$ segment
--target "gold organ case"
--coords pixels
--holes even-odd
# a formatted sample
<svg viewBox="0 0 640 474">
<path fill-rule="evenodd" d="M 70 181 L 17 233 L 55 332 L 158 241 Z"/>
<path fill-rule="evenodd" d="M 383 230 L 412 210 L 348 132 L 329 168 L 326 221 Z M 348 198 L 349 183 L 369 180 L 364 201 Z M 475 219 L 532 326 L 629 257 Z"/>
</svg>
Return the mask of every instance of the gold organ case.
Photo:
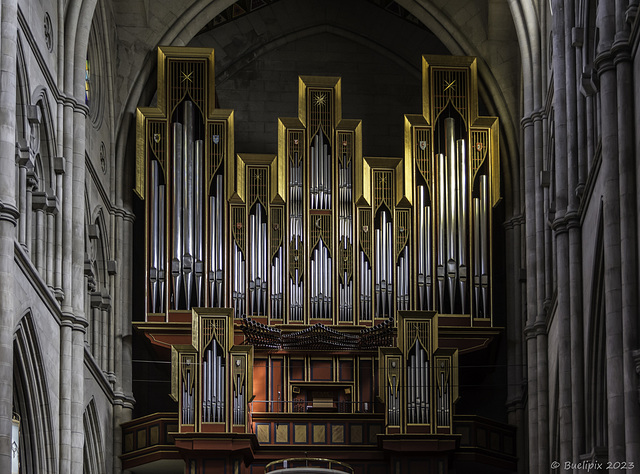
<svg viewBox="0 0 640 474">
<path fill-rule="evenodd" d="M 500 194 L 498 118 L 478 116 L 476 59 L 468 57 L 423 56 L 422 63 L 423 89 L 422 115 L 405 115 L 404 157 L 363 157 L 361 121 L 343 118 L 340 77 L 299 77 L 298 117 L 278 119 L 278 155 L 241 154 L 234 151 L 234 111 L 215 108 L 213 50 L 164 47 L 158 49 L 158 107 L 137 109 L 137 193 L 146 203 L 145 321 L 135 324 L 153 343 L 171 350 L 172 396 L 178 403 L 175 441 L 187 463 L 187 472 L 216 451 L 230 465 L 273 462 L 284 450 L 319 449 L 345 461 L 344 446 L 362 450 L 361 463 L 380 461 L 374 449 L 397 457 L 408 443 L 437 472 L 446 472 L 446 453 L 455 451 L 461 435 L 454 430 L 459 355 L 486 347 L 501 330 L 493 325 L 492 215 Z"/>
</svg>

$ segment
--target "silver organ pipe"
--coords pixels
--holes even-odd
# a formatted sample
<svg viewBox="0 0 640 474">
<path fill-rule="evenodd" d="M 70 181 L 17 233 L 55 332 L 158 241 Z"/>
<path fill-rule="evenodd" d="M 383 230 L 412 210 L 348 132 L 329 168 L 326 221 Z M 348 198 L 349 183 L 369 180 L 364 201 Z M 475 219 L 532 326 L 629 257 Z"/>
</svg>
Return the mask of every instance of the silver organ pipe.
<svg viewBox="0 0 640 474">
<path fill-rule="evenodd" d="M 360 250 L 360 294 L 360 318 L 363 320 L 371 320 L 371 268 L 364 251 Z"/>
<path fill-rule="evenodd" d="M 223 210 L 223 176 L 220 174 L 215 177 L 213 193 L 209 198 L 209 209 L 210 219 L 209 223 L 210 239 L 210 266 L 209 273 L 210 305 L 213 307 L 222 307 L 223 303 L 222 285 L 223 269 L 223 250 L 224 242 L 223 231 L 224 227 Z M 237 301 L 238 300 L 234 300 L 234 308 Z"/>
<path fill-rule="evenodd" d="M 456 140 L 456 148 L 458 160 L 458 210 L 459 214 L 458 219 L 458 228 L 457 232 L 458 240 L 458 272 L 460 293 L 461 309 L 462 314 L 465 314 L 467 309 L 467 282 L 468 278 L 467 253 L 467 241 L 469 216 L 468 203 L 468 174 L 466 150 L 466 145 L 464 140 Z"/>
<path fill-rule="evenodd" d="M 272 262 L 271 269 L 271 316 L 277 318 L 282 318 L 283 312 L 283 270 L 282 266 L 283 258 L 283 248 L 280 246 Z"/>
<path fill-rule="evenodd" d="M 415 353 L 411 353 L 409 358 L 407 370 L 407 419 L 408 423 L 417 423 L 417 411 L 418 413 L 416 402 L 417 397 L 416 370 L 416 357 Z"/>
<path fill-rule="evenodd" d="M 432 266 L 432 221 L 431 206 L 425 204 L 424 211 L 424 215 L 425 229 L 424 233 L 425 237 L 425 262 L 424 266 L 425 270 L 425 291 L 426 305 L 423 303 L 423 309 L 432 310 L 433 308 L 433 289 Z"/>
<path fill-rule="evenodd" d="M 399 418 L 400 412 L 398 381 L 396 375 L 391 376 L 391 382 L 389 386 L 389 393 L 388 416 L 388 424 L 391 426 L 395 426 L 399 425 L 400 417 Z"/>
<path fill-rule="evenodd" d="M 173 147 L 172 160 L 173 174 L 172 178 L 173 196 L 173 211 L 172 215 L 173 235 L 173 256 L 171 264 L 171 269 L 173 288 L 173 309 L 179 309 L 180 303 L 180 295 L 182 283 L 182 239 L 183 235 L 182 230 L 183 195 L 182 190 L 182 180 L 183 148 L 182 133 L 183 127 L 181 123 L 173 123 Z"/>
<path fill-rule="evenodd" d="M 445 279 L 445 255 L 446 215 L 446 204 L 445 195 L 446 185 L 445 158 L 443 154 L 437 154 L 438 166 L 438 191 L 439 195 L 438 204 L 438 240 L 437 263 L 437 273 L 439 302 L 438 306 L 440 313 L 445 313 L 444 297 Z"/>
<path fill-rule="evenodd" d="M 310 276 L 311 312 L 311 318 L 327 319 L 332 317 L 331 304 L 332 301 L 331 296 L 332 280 L 331 276 L 332 266 L 332 261 L 328 249 L 321 238 L 312 253 Z"/>
<path fill-rule="evenodd" d="M 439 426 L 448 426 L 449 424 L 450 405 L 449 400 L 449 380 L 447 380 L 444 370 L 441 370 L 439 376 L 440 374 L 440 390 L 438 390 L 438 397 L 437 412 L 438 416 L 437 420 Z M 444 368 L 444 362 L 441 363 L 441 368 Z"/>
<path fill-rule="evenodd" d="M 425 221 L 425 212 L 426 192 L 425 185 L 418 186 L 417 197 L 417 235 L 418 239 L 417 246 L 417 270 L 418 300 L 418 309 L 426 309 L 426 260 L 425 255 L 431 251 L 426 245 L 426 234 L 428 231 Z"/>
<path fill-rule="evenodd" d="M 447 117 L 444 121 L 445 125 L 446 163 L 446 205 L 447 211 L 446 226 L 447 242 L 446 240 L 447 252 L 447 279 L 449 294 L 449 299 L 450 313 L 454 312 L 456 296 L 456 290 L 458 277 L 457 272 L 457 249 L 456 242 L 457 220 L 458 215 L 457 206 L 458 197 L 457 194 L 457 160 L 455 150 L 454 119 Z"/>
<path fill-rule="evenodd" d="M 149 188 L 149 198 L 151 210 L 150 241 L 151 240 L 150 250 L 151 254 L 151 265 L 149 269 L 150 291 L 150 312 L 155 314 L 158 304 L 158 300 L 159 266 L 159 244 L 158 240 L 159 236 L 159 178 L 159 163 L 156 159 L 151 162 L 151 172 Z"/>
<path fill-rule="evenodd" d="M 194 398 L 195 392 L 191 386 L 192 383 L 191 378 L 191 372 L 186 372 L 186 380 L 183 380 L 182 395 L 182 424 L 194 424 L 195 416 L 195 402 Z"/>
<path fill-rule="evenodd" d="M 232 299 L 233 299 L 234 315 L 236 317 L 243 317 L 246 315 L 245 300 L 245 260 L 242 252 L 234 239 L 233 244 L 233 265 L 234 273 Z"/>
<path fill-rule="evenodd" d="M 244 394 L 243 385 L 241 381 L 241 377 L 239 373 L 238 375 L 236 375 L 234 395 L 233 420 L 233 424 L 238 425 L 242 425 L 245 421 Z"/>
<path fill-rule="evenodd" d="M 429 423 L 429 366 L 427 352 L 417 340 L 408 358 L 407 377 L 407 403 L 408 423 L 424 424 Z"/>
<path fill-rule="evenodd" d="M 326 137 L 322 131 L 318 129 L 318 132 L 314 135 L 310 149 L 311 158 L 310 163 L 311 184 L 310 188 L 311 204 L 311 209 L 331 209 L 331 189 L 332 185 L 331 178 L 331 171 L 332 167 L 330 146 Z"/>
<path fill-rule="evenodd" d="M 339 168 L 339 234 L 338 240 L 342 243 L 343 252 L 352 245 L 352 199 L 351 192 L 352 186 L 351 167 L 351 163 L 344 165 L 345 156 L 343 162 Z M 339 286 L 339 321 L 353 321 L 353 305 L 352 301 L 353 293 L 353 279 L 348 280 L 347 268 L 342 275 L 342 281 Z"/>
<path fill-rule="evenodd" d="M 302 254 L 303 244 L 302 238 L 303 218 L 303 175 L 302 160 L 299 160 L 299 156 L 297 152 L 293 155 L 293 161 L 290 165 L 289 175 L 290 193 L 290 232 L 291 246 L 298 255 Z M 293 321 L 303 321 L 303 294 L 302 275 L 300 275 L 298 267 L 295 267 L 294 274 L 289 276 L 290 310 L 290 319 Z"/>
<path fill-rule="evenodd" d="M 482 301 L 483 317 L 489 317 L 489 261 L 490 257 L 489 242 L 489 214 L 490 204 L 488 180 L 486 175 L 480 175 L 480 219 L 480 282 L 482 290 Z"/>
<path fill-rule="evenodd" d="M 380 212 L 379 228 L 375 230 L 376 276 L 376 317 L 390 317 L 393 310 L 393 274 L 394 268 L 392 226 L 387 209 Z"/>
<path fill-rule="evenodd" d="M 405 246 L 400 255 L 397 265 L 397 310 L 409 310 L 409 288 L 410 284 L 409 277 L 409 250 L 408 246 Z"/>
<path fill-rule="evenodd" d="M 194 266 L 195 288 L 195 303 L 197 307 L 203 306 L 203 292 L 204 274 L 203 251 L 203 242 L 204 238 L 203 219 L 204 215 L 203 210 L 203 143 L 201 139 L 194 142 L 194 169 L 193 173 L 194 207 Z"/>
<path fill-rule="evenodd" d="M 183 281 L 185 296 L 186 309 L 191 309 L 193 280 L 194 220 L 194 191 L 193 187 L 194 147 L 194 130 L 193 103 L 189 101 L 185 101 L 183 105 L 183 166 L 182 170 L 183 174 L 183 213 L 182 217 L 183 221 L 183 254 L 182 267 Z"/>
<path fill-rule="evenodd" d="M 481 268 L 480 264 L 481 256 L 480 257 L 481 250 L 480 241 L 481 243 L 480 234 L 480 199 L 474 196 L 473 201 L 473 275 L 474 297 L 474 316 L 480 317 L 480 275 Z"/>
<path fill-rule="evenodd" d="M 266 216 L 263 206 L 258 202 L 255 205 L 249 217 L 249 238 L 250 260 L 249 299 L 249 315 L 267 315 L 267 284 L 268 260 L 268 242 Z"/>
<path fill-rule="evenodd" d="M 164 304 L 165 302 L 165 279 L 166 275 L 165 266 L 165 252 L 166 212 L 166 188 L 164 184 L 158 186 L 158 254 L 158 289 L 157 306 L 156 311 L 162 314 L 165 310 Z"/>
<path fill-rule="evenodd" d="M 202 422 L 225 422 L 224 400 L 225 394 L 225 372 L 224 355 L 222 349 L 214 338 L 206 350 L 203 361 L 203 381 Z"/>
</svg>

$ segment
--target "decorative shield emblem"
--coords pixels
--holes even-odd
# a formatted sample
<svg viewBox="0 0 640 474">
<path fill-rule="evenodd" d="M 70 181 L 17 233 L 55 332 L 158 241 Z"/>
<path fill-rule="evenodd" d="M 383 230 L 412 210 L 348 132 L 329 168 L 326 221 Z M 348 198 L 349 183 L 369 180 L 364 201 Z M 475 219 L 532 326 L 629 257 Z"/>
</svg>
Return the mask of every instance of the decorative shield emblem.
<svg viewBox="0 0 640 474">
<path fill-rule="evenodd" d="M 423 140 L 419 141 L 419 146 L 422 151 L 424 151 L 426 148 L 427 143 L 426 140 Z"/>
<path fill-rule="evenodd" d="M 345 139 L 342 143 L 342 144 L 345 148 L 348 144 L 348 143 Z"/>
<path fill-rule="evenodd" d="M 279 229 L 279 225 L 278 223 L 274 223 L 273 225 L 273 229 L 276 231 L 280 230 Z"/>
<path fill-rule="evenodd" d="M 214 144 L 218 144 L 220 140 L 220 135 L 216 134 L 212 136 L 212 140 Z"/>
<path fill-rule="evenodd" d="M 299 143 L 299 139 L 294 139 L 293 141 L 294 145 L 298 145 Z"/>
<path fill-rule="evenodd" d="M 400 226 L 399 228 L 399 232 L 404 233 L 405 229 L 405 227 L 404 226 Z"/>
<path fill-rule="evenodd" d="M 236 228 L 239 230 L 242 229 L 242 225 L 243 226 L 241 222 L 237 222 L 236 224 Z"/>
<path fill-rule="evenodd" d="M 368 225 L 363 225 L 362 228 L 363 232 L 366 233 L 367 233 L 369 229 Z"/>
<path fill-rule="evenodd" d="M 484 148 L 484 144 L 481 142 L 477 142 L 476 145 L 476 149 L 478 152 L 482 152 L 483 148 Z"/>
<path fill-rule="evenodd" d="M 158 133 L 154 133 L 153 135 L 153 139 L 155 143 L 159 143 L 161 140 L 161 135 Z"/>
</svg>

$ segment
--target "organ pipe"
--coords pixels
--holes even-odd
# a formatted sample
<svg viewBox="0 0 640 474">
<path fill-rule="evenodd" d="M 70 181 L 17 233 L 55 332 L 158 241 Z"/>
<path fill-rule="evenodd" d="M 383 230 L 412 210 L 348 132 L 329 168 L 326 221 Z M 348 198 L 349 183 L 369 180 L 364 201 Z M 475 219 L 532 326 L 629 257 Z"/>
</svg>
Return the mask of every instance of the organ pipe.
<svg viewBox="0 0 640 474">
<path fill-rule="evenodd" d="M 183 165 L 182 169 L 183 173 L 183 205 L 184 209 L 182 215 L 183 248 L 182 271 L 185 296 L 186 309 L 191 309 L 193 279 L 194 219 L 194 185 L 193 181 L 194 167 L 194 132 L 193 103 L 189 101 L 185 101 L 183 105 Z"/>
<path fill-rule="evenodd" d="M 439 304 L 439 310 L 442 314 L 446 312 L 444 303 L 445 277 L 445 249 L 446 241 L 445 237 L 446 233 L 446 198 L 445 200 L 446 178 L 445 157 L 442 153 L 437 155 L 438 167 L 438 188 L 439 192 L 438 207 L 438 239 L 437 272 Z"/>
<path fill-rule="evenodd" d="M 172 221 L 173 229 L 173 258 L 171 264 L 171 268 L 173 287 L 173 309 L 179 309 L 180 301 L 180 292 L 182 284 L 182 225 L 183 199 L 182 184 L 183 148 L 182 133 L 183 127 L 181 123 L 173 123 L 173 151 L 172 155 L 173 177 L 172 183 L 173 191 L 173 217 Z"/>
<path fill-rule="evenodd" d="M 456 151 L 458 159 L 458 177 L 457 179 L 459 188 L 458 195 L 458 211 L 459 213 L 457 234 L 458 238 L 458 273 L 462 314 L 466 314 L 467 288 L 467 247 L 468 221 L 469 217 L 468 212 L 468 174 L 466 150 L 465 140 L 456 140 Z"/>
<path fill-rule="evenodd" d="M 445 192 L 446 200 L 446 240 L 447 256 L 446 269 L 449 294 L 449 300 L 450 312 L 454 312 L 457 281 L 458 277 L 457 272 L 457 252 L 456 241 L 457 219 L 457 161 L 455 153 L 454 119 L 450 118 L 444 119 L 445 127 L 445 151 L 446 167 L 445 190 L 440 190 Z"/>
<path fill-rule="evenodd" d="M 223 307 L 223 301 L 222 285 L 223 271 L 224 224 L 223 211 L 223 176 L 219 173 L 214 180 L 213 194 L 209 198 L 209 207 L 210 219 L 209 223 L 210 239 L 210 265 L 209 274 L 210 296 L 210 303 L 212 307 Z"/>
</svg>

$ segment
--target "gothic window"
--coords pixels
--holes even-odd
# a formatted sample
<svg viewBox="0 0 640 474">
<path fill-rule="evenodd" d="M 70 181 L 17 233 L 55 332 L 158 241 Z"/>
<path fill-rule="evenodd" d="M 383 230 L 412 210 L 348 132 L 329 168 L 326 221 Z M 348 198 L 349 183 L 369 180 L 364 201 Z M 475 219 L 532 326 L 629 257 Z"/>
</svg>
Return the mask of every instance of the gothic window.
<svg viewBox="0 0 640 474">
<path fill-rule="evenodd" d="M 85 64 L 85 103 L 88 107 L 90 104 L 90 83 L 91 79 L 90 62 L 89 56 L 87 56 Z"/>
</svg>

